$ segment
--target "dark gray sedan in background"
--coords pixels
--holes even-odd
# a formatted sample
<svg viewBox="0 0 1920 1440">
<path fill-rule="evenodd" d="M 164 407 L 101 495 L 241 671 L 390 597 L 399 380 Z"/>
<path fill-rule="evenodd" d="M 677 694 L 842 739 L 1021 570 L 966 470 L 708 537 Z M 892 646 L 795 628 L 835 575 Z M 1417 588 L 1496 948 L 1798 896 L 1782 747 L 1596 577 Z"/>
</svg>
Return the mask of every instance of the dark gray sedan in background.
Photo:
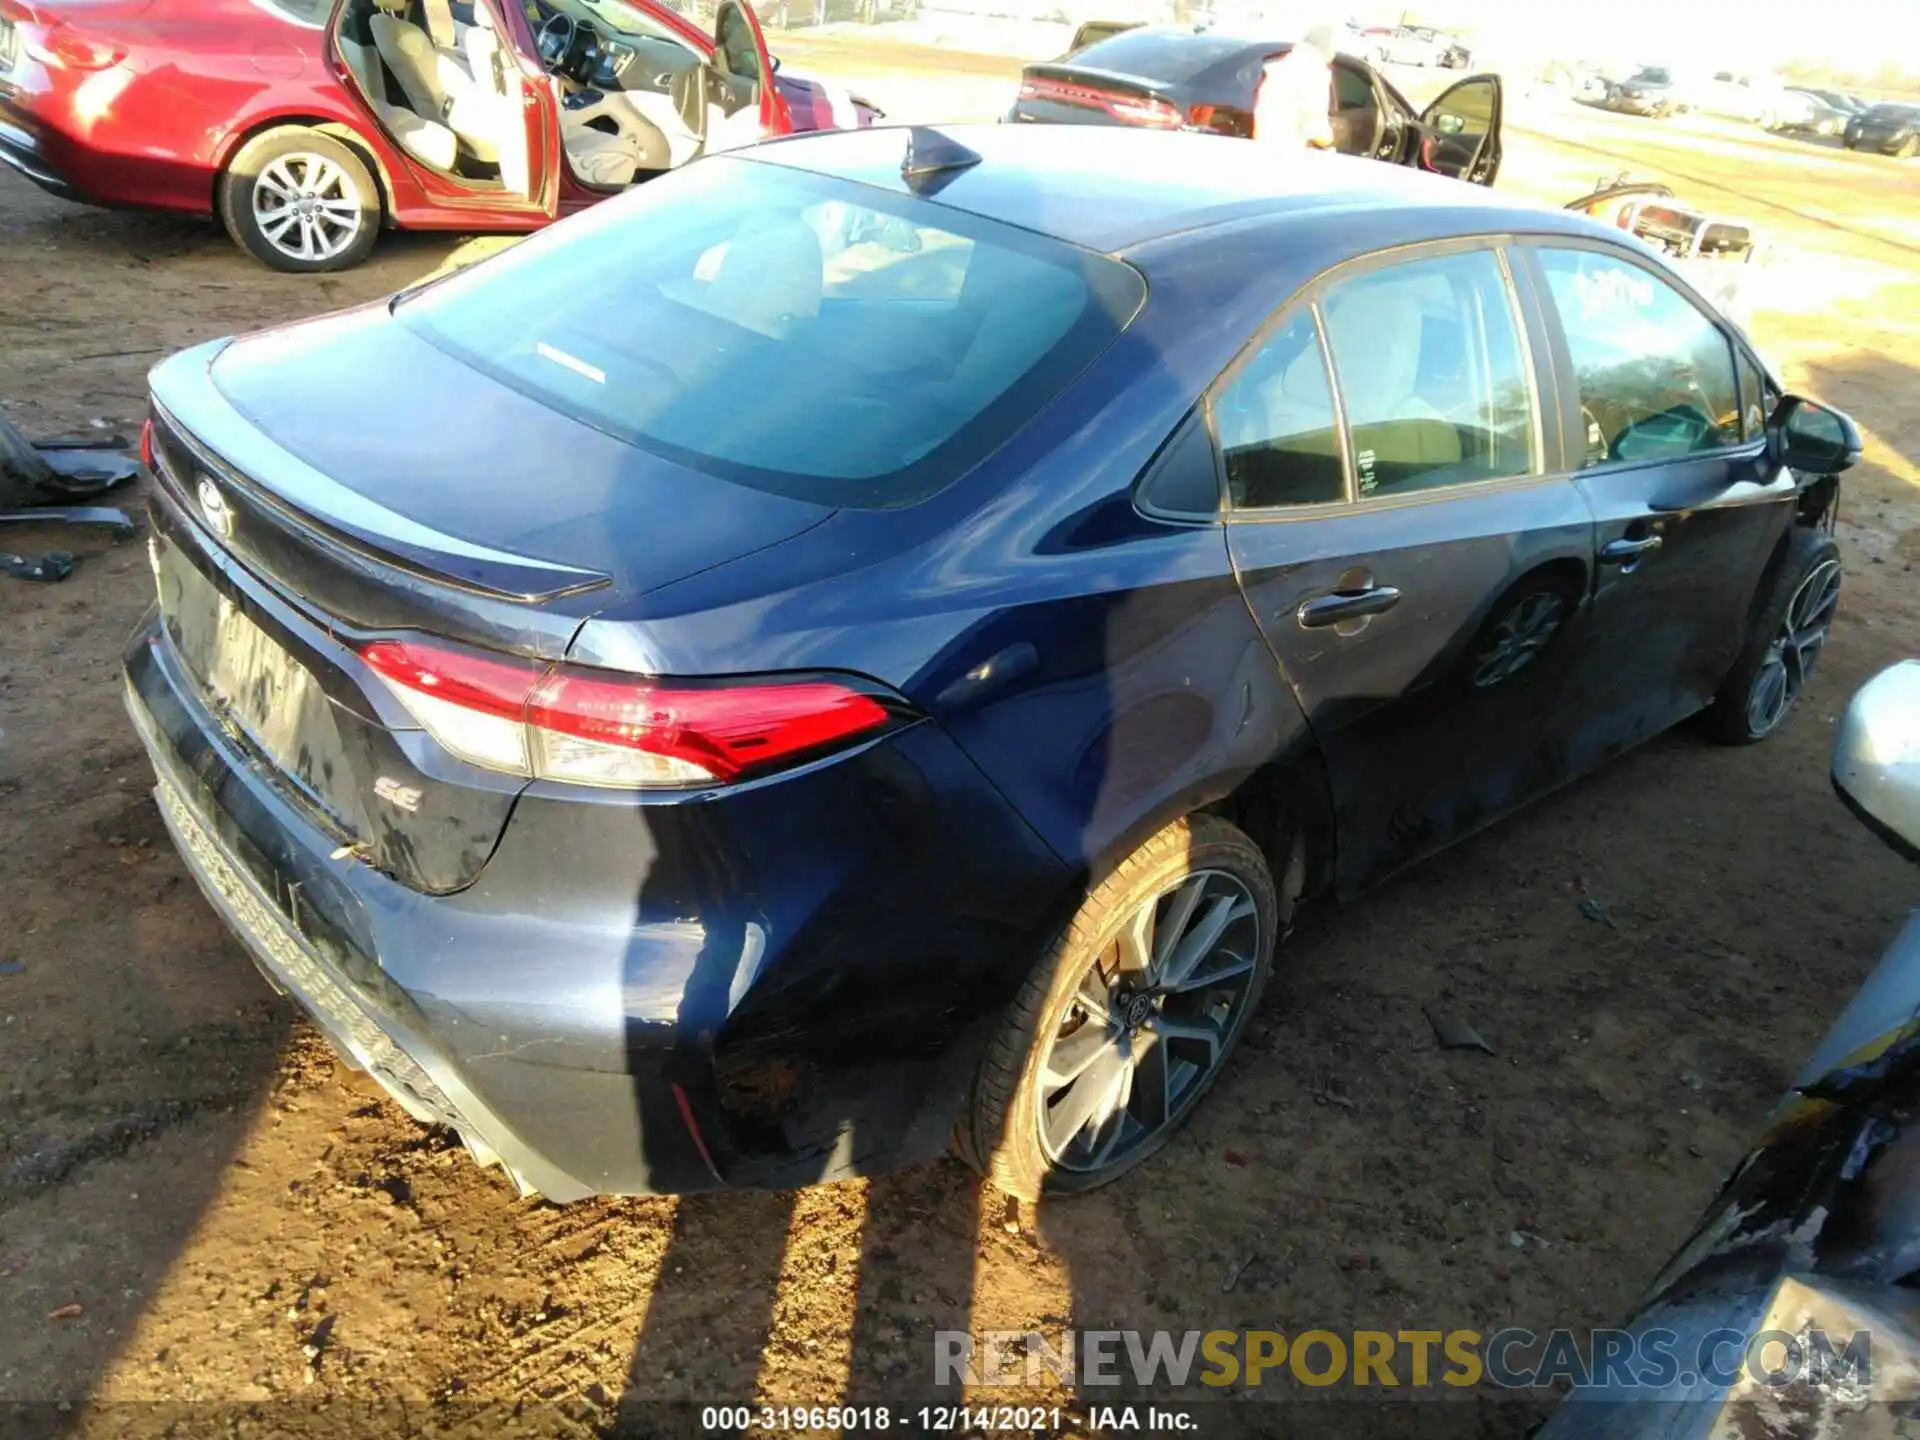
<svg viewBox="0 0 1920 1440">
<path fill-rule="evenodd" d="M 1082 26 L 1073 49 L 1055 61 L 1026 65 L 1017 101 L 1004 118 L 1009 122 L 1128 126 L 1163 130 L 1196 130 L 1245 138 L 1253 136 L 1253 113 L 1265 66 L 1290 52 L 1291 40 L 1233 29 L 1186 26 L 1113 26 L 1095 22 Z M 1330 122 L 1336 150 L 1346 154 L 1429 171 L 1488 186 L 1495 183 L 1502 155 L 1502 86 L 1498 76 L 1483 73 L 1460 80 L 1419 111 L 1372 64 L 1351 55 L 1335 55 L 1331 65 Z"/>
</svg>

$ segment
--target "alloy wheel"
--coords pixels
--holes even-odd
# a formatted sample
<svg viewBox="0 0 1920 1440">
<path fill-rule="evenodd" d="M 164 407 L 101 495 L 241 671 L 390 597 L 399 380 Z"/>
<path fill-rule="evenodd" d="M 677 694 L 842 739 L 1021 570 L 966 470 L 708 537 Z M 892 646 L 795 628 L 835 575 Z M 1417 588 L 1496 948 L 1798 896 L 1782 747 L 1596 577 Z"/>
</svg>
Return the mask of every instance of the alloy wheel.
<svg viewBox="0 0 1920 1440">
<path fill-rule="evenodd" d="M 276 157 L 265 165 L 254 181 L 251 203 L 253 220 L 268 244 L 288 258 L 309 262 L 331 260 L 350 248 L 364 223 L 365 203 L 353 178 L 331 159 L 311 152 L 296 152 Z"/>
<path fill-rule="evenodd" d="M 1245 1010 L 1263 940 L 1255 897 L 1241 880 L 1226 871 L 1206 870 L 1181 877 L 1129 915 L 1116 938 L 1088 969 L 1045 1050 L 1035 1089 L 1039 1142 L 1049 1161 L 1061 1169 L 1090 1173 L 1114 1165 L 1176 1124 L 1222 1063 Z"/>
<path fill-rule="evenodd" d="M 1748 727 L 1755 737 L 1767 735 L 1780 725 L 1804 691 L 1825 641 L 1839 597 L 1841 570 L 1838 560 L 1827 559 L 1813 569 L 1796 589 L 1749 691 L 1747 710 Z"/>
<path fill-rule="evenodd" d="M 1476 688 L 1486 688 L 1510 678 L 1528 665 L 1553 637 L 1565 619 L 1567 604 L 1558 593 L 1543 591 L 1529 596 L 1505 614 L 1489 638 L 1489 643 L 1476 659 L 1471 681 Z"/>
</svg>

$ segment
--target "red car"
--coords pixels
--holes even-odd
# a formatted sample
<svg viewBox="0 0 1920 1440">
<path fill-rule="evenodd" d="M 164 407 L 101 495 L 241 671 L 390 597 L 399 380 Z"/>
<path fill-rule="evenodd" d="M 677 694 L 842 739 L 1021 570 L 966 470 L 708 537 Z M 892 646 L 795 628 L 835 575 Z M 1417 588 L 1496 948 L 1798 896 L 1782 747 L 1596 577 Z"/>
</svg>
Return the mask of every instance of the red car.
<svg viewBox="0 0 1920 1440">
<path fill-rule="evenodd" d="M 364 259 L 381 228 L 528 231 L 706 152 L 794 131 L 870 125 L 880 112 L 836 87 L 779 73 L 751 7 L 722 0 L 712 36 L 650 0 L 0 0 L 0 160 L 55 194 L 88 202 L 217 215 L 239 245 L 268 266 L 297 273 L 343 269 Z"/>
</svg>

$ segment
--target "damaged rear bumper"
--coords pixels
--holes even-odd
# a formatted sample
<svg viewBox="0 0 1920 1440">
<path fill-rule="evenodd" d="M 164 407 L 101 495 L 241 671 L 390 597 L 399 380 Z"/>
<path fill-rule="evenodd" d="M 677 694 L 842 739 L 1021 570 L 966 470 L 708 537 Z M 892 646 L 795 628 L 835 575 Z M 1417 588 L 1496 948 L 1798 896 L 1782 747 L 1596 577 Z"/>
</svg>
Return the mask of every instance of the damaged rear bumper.
<svg viewBox="0 0 1920 1440">
<path fill-rule="evenodd" d="M 941 1154 L 985 1041 L 1070 885 L 1070 876 L 939 728 L 924 724 L 780 781 L 686 804 L 526 790 L 476 883 L 455 893 L 426 894 L 351 856 L 245 735 L 212 713 L 156 610 L 125 651 L 126 703 L 158 774 L 157 798 L 175 842 L 203 891 L 272 982 L 298 1001 L 344 1057 L 373 1074 L 416 1119 L 453 1127 L 480 1161 L 500 1163 L 521 1188 L 563 1202 L 594 1194 L 681 1193 L 724 1187 L 785 1188 L 888 1169 Z"/>
<path fill-rule="evenodd" d="M 552 1032 L 531 1040 L 487 1025 L 460 996 L 461 975 L 486 975 L 489 962 L 445 897 L 423 896 L 350 859 L 337 859 L 334 842 L 275 790 L 265 765 L 205 710 L 155 615 L 137 631 L 125 657 L 125 703 L 157 773 L 156 800 L 176 847 L 204 894 L 274 987 L 296 1000 L 344 1060 L 369 1073 L 418 1121 L 452 1127 L 481 1164 L 500 1164 L 519 1189 L 563 1204 L 599 1193 L 686 1192 L 724 1184 L 674 1106 L 670 1080 L 646 1063 L 606 1066 L 527 1063 L 526 1051 L 561 1048 Z M 496 988 L 490 998 L 506 1009 L 535 1009 L 556 990 L 531 963 L 521 990 Z M 518 933 L 517 942 L 566 950 L 566 926 L 553 926 L 545 935 Z M 406 965 L 384 963 L 385 947 L 406 952 Z"/>
<path fill-rule="evenodd" d="M 136 646 L 148 652 L 130 665 L 125 704 L 156 768 L 155 800 L 174 844 L 205 896 L 275 989 L 297 1001 L 340 1056 L 372 1076 L 416 1121 L 452 1127 L 481 1165 L 500 1164 L 523 1193 L 537 1192 L 561 1204 L 593 1194 L 593 1187 L 555 1165 L 526 1141 L 482 1099 L 423 1037 L 412 1032 L 394 1002 L 353 981 L 287 913 L 298 914 L 302 881 L 286 879 L 186 771 L 181 755 L 161 728 L 168 706 L 148 703 L 164 662 L 153 639 Z M 337 932 L 327 938 L 335 950 L 341 942 Z M 289 813 L 278 818 L 282 824 L 297 823 Z"/>
<path fill-rule="evenodd" d="M 453 1127 L 481 1165 L 501 1164 L 523 1193 L 539 1193 L 560 1202 L 587 1197 L 591 1189 L 557 1169 L 524 1143 L 424 1046 L 389 1017 L 372 1011 L 331 973 L 326 963 L 275 910 L 265 895 L 228 859 L 174 784 L 163 776 L 153 792 L 171 838 L 204 894 L 276 989 L 298 1001 L 338 1053 L 375 1078 L 416 1121 Z"/>
</svg>

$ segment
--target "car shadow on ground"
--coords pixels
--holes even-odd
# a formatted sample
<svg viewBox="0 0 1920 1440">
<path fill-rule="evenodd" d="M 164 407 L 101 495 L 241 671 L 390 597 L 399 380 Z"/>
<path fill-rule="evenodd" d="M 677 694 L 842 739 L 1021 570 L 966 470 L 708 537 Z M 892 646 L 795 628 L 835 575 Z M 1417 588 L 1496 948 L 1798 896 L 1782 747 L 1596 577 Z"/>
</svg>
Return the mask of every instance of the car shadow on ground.
<svg viewBox="0 0 1920 1440">
<path fill-rule="evenodd" d="M 519 236 L 387 230 L 367 261 L 351 273 L 308 276 L 276 274 L 241 252 L 216 219 L 136 210 L 109 210 L 75 204 L 45 206 L 17 226 L 49 251 L 72 251 L 80 262 L 111 265 L 189 267 L 184 273 L 194 275 L 200 266 L 213 266 L 242 283 L 256 283 L 277 290 L 275 310 L 283 308 L 284 298 L 318 290 L 328 297 L 381 294 L 469 264 L 517 243 Z"/>
<path fill-rule="evenodd" d="M 1858 393 L 1882 395 L 1920 394 L 1920 368 L 1870 350 L 1859 350 L 1811 361 L 1808 365 L 1817 392 L 1838 397 Z M 1857 411 L 1856 418 L 1875 443 L 1883 444 L 1911 467 L 1920 467 L 1920 436 L 1909 426 L 1889 422 L 1876 415 Z M 1908 500 L 1920 503 L 1920 474 L 1888 477 L 1906 483 Z M 1875 458 L 1869 453 L 1865 460 L 1871 465 Z"/>
<path fill-rule="evenodd" d="M 1530 1393 L 1322 1390 L 1286 1369 L 1210 1389 L 1197 1362 L 1184 1386 L 1135 1384 L 1123 1335 L 1112 1337 L 1113 1383 L 1082 1368 L 1089 1331 L 1189 1332 L 1436 1329 L 1603 1324 L 1620 1313 L 1686 1227 L 1851 981 L 1840 977 L 1780 1035 L 1769 1027 L 1784 979 L 1749 986 L 1750 957 L 1725 949 L 1728 937 L 1762 955 L 1759 974 L 1786 977 L 1781 958 L 1823 949 L 1821 917 L 1901 871 L 1827 810 L 1822 715 L 1885 659 L 1858 631 L 1837 648 L 1819 688 L 1781 740 L 1792 762 L 1753 780 L 1754 751 L 1714 748 L 1684 729 L 1660 738 L 1343 908 L 1313 906 L 1277 959 L 1274 982 L 1218 1086 L 1168 1148 L 1114 1186 L 1017 1210 L 953 1161 L 795 1195 L 695 1195 L 679 1202 L 666 1258 L 638 1329 L 612 1436 L 657 1433 L 663 1395 L 678 1395 L 702 1352 L 723 1352 L 726 1398 L 829 1403 L 1064 1405 L 1084 1417 L 1096 1406 L 1156 1403 L 1195 1410 L 1207 1435 L 1294 1433 L 1408 1437 L 1521 1437 L 1550 1402 Z M 1000 1356 L 1000 1383 L 939 1384 L 937 1332 L 962 1331 Z M 1844 891 L 1753 936 L 1741 924 L 1811 865 Z M 1731 844 L 1715 834 L 1728 787 L 1760 787 L 1771 819 Z M 1440 1050 L 1428 1023 L 1437 1004 L 1483 1028 L 1498 1054 Z M 1649 1092 L 1624 1109 L 1607 1076 L 1650 1066 L 1675 1068 L 1677 1100 Z M 850 1293 L 833 1327 L 809 1329 L 796 1296 L 839 1277 Z M 1696 901 L 1663 912 L 1641 907 L 1660 872 L 1698 870 Z M 1607 1283 L 1576 1288 L 1538 1258 L 1565 1251 L 1606 1259 Z M 748 1303 L 716 1308 L 707 1291 L 719 1282 Z M 1648 1162 L 1672 1175 L 1646 1194 Z M 1588 834 L 1645 839 L 1590 845 Z M 1840 966 L 1870 964 L 1868 946 Z"/>
<path fill-rule="evenodd" d="M 1766 132 L 1776 139 L 1834 153 L 1847 153 L 1848 148 L 1839 136 L 1824 136 L 1802 130 L 1779 129 Z"/>
</svg>

